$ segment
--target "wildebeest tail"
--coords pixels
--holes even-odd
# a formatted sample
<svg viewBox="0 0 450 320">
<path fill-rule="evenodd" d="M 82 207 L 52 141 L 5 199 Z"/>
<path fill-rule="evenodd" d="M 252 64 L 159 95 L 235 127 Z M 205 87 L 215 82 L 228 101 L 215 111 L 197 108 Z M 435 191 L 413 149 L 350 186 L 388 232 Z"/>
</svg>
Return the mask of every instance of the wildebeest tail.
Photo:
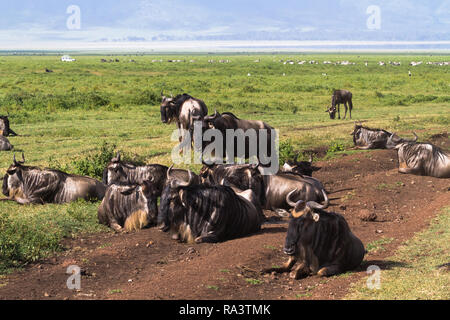
<svg viewBox="0 0 450 320">
<path fill-rule="evenodd" d="M 349 108 L 351 112 L 353 108 L 351 97 L 348 102 Z"/>
<path fill-rule="evenodd" d="M 137 231 L 143 228 L 148 225 L 147 213 L 142 210 L 140 210 L 133 212 L 126 220 L 124 226 L 125 231 L 129 232 L 132 231 Z"/>
</svg>

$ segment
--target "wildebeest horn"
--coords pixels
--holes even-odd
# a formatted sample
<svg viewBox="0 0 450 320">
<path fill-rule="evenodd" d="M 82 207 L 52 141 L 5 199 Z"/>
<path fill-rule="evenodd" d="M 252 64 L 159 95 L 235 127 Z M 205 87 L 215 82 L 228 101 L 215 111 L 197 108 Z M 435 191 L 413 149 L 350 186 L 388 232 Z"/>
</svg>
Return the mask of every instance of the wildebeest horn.
<svg viewBox="0 0 450 320">
<path fill-rule="evenodd" d="M 16 160 L 15 153 L 13 153 L 13 162 L 14 164 L 18 164 L 18 162 Z"/>
<path fill-rule="evenodd" d="M 418 139 L 418 137 L 414 131 L 413 134 L 415 137 L 416 138 L 412 141 L 416 142 Z"/>
<path fill-rule="evenodd" d="M 120 162 L 120 153 L 118 150 L 116 157 L 118 162 Z"/>
<path fill-rule="evenodd" d="M 189 178 L 187 182 L 181 182 L 177 180 L 173 180 L 171 183 L 171 187 L 173 188 L 182 187 L 188 187 L 191 183 L 192 185 L 193 180 L 193 176 L 191 170 L 188 170 L 188 172 Z"/>
<path fill-rule="evenodd" d="M 22 164 L 25 163 L 24 153 L 22 151 L 22 161 L 21 162 Z M 416 137 L 417 137 L 417 136 L 416 135 Z"/>
<path fill-rule="evenodd" d="M 167 180 L 170 179 L 170 172 L 173 167 L 173 165 L 171 165 L 168 169 L 166 174 Z"/>
<path fill-rule="evenodd" d="M 163 90 L 162 88 L 161 93 L 161 97 L 164 97 Z"/>
<path fill-rule="evenodd" d="M 312 201 L 308 201 L 306 205 L 311 208 L 314 209 L 326 209 L 329 205 L 329 200 L 325 191 L 325 190 L 322 189 L 322 195 L 323 193 L 325 203 L 322 205 L 319 204 L 319 203 Z"/>
<path fill-rule="evenodd" d="M 313 157 L 312 153 L 310 153 L 309 162 L 312 163 L 313 161 Z"/>
<path fill-rule="evenodd" d="M 286 202 L 292 207 L 295 207 L 296 206 L 296 202 L 291 201 L 290 198 L 293 193 L 297 191 L 297 189 L 295 189 L 293 190 L 287 194 L 286 198 Z M 302 201 L 304 200 L 299 200 Z"/>
</svg>

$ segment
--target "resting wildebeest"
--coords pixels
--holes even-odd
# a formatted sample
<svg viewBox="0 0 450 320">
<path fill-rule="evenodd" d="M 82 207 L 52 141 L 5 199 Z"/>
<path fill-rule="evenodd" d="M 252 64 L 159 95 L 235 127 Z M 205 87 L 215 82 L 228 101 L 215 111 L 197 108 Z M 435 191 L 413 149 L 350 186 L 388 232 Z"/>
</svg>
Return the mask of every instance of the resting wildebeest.
<svg viewBox="0 0 450 320">
<path fill-rule="evenodd" d="M 175 120 L 179 131 L 179 140 L 182 146 L 187 133 L 182 131 L 187 130 L 190 134 L 192 144 L 193 141 L 193 117 L 201 119 L 208 114 L 208 110 L 206 104 L 201 100 L 193 97 L 185 93 L 177 96 L 168 98 L 161 92 L 162 101 L 160 106 L 161 120 L 164 123 L 169 123 Z"/>
<path fill-rule="evenodd" d="M 131 163 L 121 161 L 120 153 L 118 151 L 116 157 L 112 158 L 110 162 L 103 171 L 103 182 L 106 186 L 114 183 L 119 184 L 141 184 L 147 180 L 152 180 L 154 185 L 157 190 L 158 196 L 160 196 L 164 185 L 168 177 L 168 167 L 160 164 L 152 164 L 139 166 Z M 181 169 L 172 169 L 171 174 L 172 176 L 185 181 L 188 179 L 188 174 L 187 170 Z"/>
<path fill-rule="evenodd" d="M 281 168 L 282 173 L 283 172 L 288 172 L 297 174 L 301 175 L 312 176 L 312 173 L 321 169 L 320 167 L 313 166 L 312 163 L 313 159 L 311 153 L 310 156 L 309 161 L 297 161 L 298 155 L 298 153 L 293 160 L 287 160 Z"/>
<path fill-rule="evenodd" d="M 354 130 L 352 134 L 355 147 L 358 149 L 366 150 L 367 149 L 384 149 L 388 148 L 387 143 L 388 139 L 392 136 L 392 133 L 382 129 L 374 129 L 362 126 L 361 124 L 355 124 Z M 397 137 L 396 143 L 405 142 L 414 142 L 417 140 L 417 136 L 414 140 L 407 140 Z"/>
<path fill-rule="evenodd" d="M 293 196 L 296 202 L 300 200 L 306 201 L 325 202 L 325 205 L 328 205 L 329 201 L 326 190 L 320 181 L 312 177 L 306 176 L 301 176 L 297 174 L 280 172 L 274 175 L 263 175 L 265 190 L 265 204 L 263 205 L 264 209 L 271 210 L 276 212 L 281 215 L 285 215 L 287 214 L 286 210 L 292 208 L 286 200 L 286 196 L 293 190 L 297 190 Z"/>
<path fill-rule="evenodd" d="M 200 185 L 193 185 L 193 176 L 189 170 L 190 177 L 188 182 L 182 182 L 175 179 L 166 184 L 161 199 L 158 223 L 163 225 L 163 231 L 171 230 L 173 239 L 190 242 L 218 242 L 248 235 L 260 230 L 263 215 L 260 208 L 243 195 L 234 192 L 231 187 L 219 185 L 214 186 Z M 247 189 L 246 196 L 251 195 L 252 191 Z"/>
<path fill-rule="evenodd" d="M 252 156 L 256 156 L 260 160 L 261 153 L 259 148 L 263 145 L 266 145 L 265 155 L 270 158 L 273 145 L 272 147 L 272 132 L 273 128 L 264 122 L 257 120 L 245 120 L 237 118 L 235 115 L 229 112 L 220 113 L 215 111 L 214 115 L 203 117 L 203 127 L 215 129 L 221 132 L 223 139 L 223 154 L 216 156 L 225 158 L 227 154 L 233 153 L 235 157 L 244 158 L 248 158 Z M 231 129 L 234 130 L 234 150 L 226 150 L 226 140 L 227 130 Z M 245 154 L 238 154 L 238 148 L 239 144 L 245 148 Z M 260 136 L 260 130 L 264 130 L 267 134 L 266 136 Z M 266 143 L 259 140 L 265 138 L 267 138 Z M 244 134 L 241 137 L 239 134 L 240 132 Z"/>
<path fill-rule="evenodd" d="M 326 207 L 313 202 L 307 202 L 301 201 L 293 202 L 290 198 L 291 192 L 286 196 L 286 200 L 293 208 L 291 219 L 289 223 L 284 248 L 284 253 L 290 256 L 288 261 L 280 268 L 272 268 L 264 270 L 264 272 L 289 272 L 299 260 L 299 264 L 290 274 L 292 278 L 298 279 L 310 275 L 329 276 L 352 270 L 358 267 L 361 263 L 365 254 L 364 246 L 361 241 L 351 231 L 344 217 L 337 213 L 324 211 Z"/>
<path fill-rule="evenodd" d="M 152 181 L 145 181 L 139 185 L 122 185 L 112 184 L 107 187 L 105 195 L 98 209 L 98 219 L 100 223 L 110 227 L 117 231 L 135 231 L 156 223 L 157 215 L 157 191 L 154 187 Z"/>
<path fill-rule="evenodd" d="M 399 167 L 398 171 L 401 173 L 406 173 L 418 175 L 431 176 L 441 178 L 450 178 L 450 153 L 445 151 L 430 143 L 419 143 L 408 141 L 405 142 L 394 133 L 389 138 L 387 143 L 388 147 L 396 149 L 398 153 Z"/>
<path fill-rule="evenodd" d="M 335 90 L 332 96 L 331 107 L 330 107 L 326 109 L 328 110 L 324 111 L 329 113 L 331 119 L 335 119 L 336 111 L 336 106 L 337 104 L 338 118 L 339 120 L 340 118 L 340 104 L 343 103 L 345 107 L 345 112 L 344 119 L 346 118 L 347 110 L 349 106 L 350 120 L 351 118 L 351 112 L 353 107 L 352 102 L 352 94 L 350 91 L 344 90 Z M 347 103 L 348 103 L 348 107 L 347 107 Z"/>
<path fill-rule="evenodd" d="M 0 136 L 0 151 L 7 151 L 13 149 L 13 147 L 7 138 L 1 135 Z"/>
<path fill-rule="evenodd" d="M 242 190 L 251 189 L 254 193 L 260 204 L 263 205 L 265 201 L 265 195 L 263 178 L 258 168 L 260 164 L 228 164 L 224 165 L 218 164 L 208 164 L 204 162 L 204 165 L 199 174 L 202 183 L 210 185 L 222 185 L 225 179 L 230 186 L 234 186 Z"/>
<path fill-rule="evenodd" d="M 10 127 L 10 123 L 8 117 L 9 116 L 0 116 L 0 135 L 7 136 L 11 135 L 12 136 L 17 136 L 17 135 Z"/>
<path fill-rule="evenodd" d="M 16 161 L 14 154 L 13 164 L 8 168 L 3 180 L 2 193 L 10 199 L 22 204 L 36 203 L 40 204 L 47 203 L 64 203 L 74 201 L 78 199 L 92 200 L 103 199 L 106 187 L 103 183 L 92 178 L 84 176 L 72 175 L 53 169 L 43 169 L 31 166 L 23 166 L 25 160 L 22 153 L 22 161 Z"/>
</svg>

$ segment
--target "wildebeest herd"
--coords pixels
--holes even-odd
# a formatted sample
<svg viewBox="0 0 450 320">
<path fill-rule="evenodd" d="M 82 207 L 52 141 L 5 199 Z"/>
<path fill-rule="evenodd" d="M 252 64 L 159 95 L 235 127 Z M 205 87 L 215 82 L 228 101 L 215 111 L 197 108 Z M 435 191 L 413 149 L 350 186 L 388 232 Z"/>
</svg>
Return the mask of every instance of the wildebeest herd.
<svg viewBox="0 0 450 320">
<path fill-rule="evenodd" d="M 98 209 L 98 221 L 117 231 L 134 231 L 147 227 L 157 227 L 176 240 L 190 242 L 219 242 L 250 235 L 260 230 L 263 223 L 268 220 L 263 210 L 271 210 L 281 216 L 290 218 L 285 243 L 284 252 L 291 257 L 283 267 L 264 270 L 268 272 L 288 272 L 299 262 L 292 275 L 295 279 L 312 274 L 328 276 L 356 268 L 362 262 L 365 252 L 363 244 L 351 231 L 344 217 L 336 212 L 326 211 L 329 205 L 328 192 L 320 181 L 311 175 L 320 168 L 312 165 L 312 155 L 308 161 L 287 160 L 276 174 L 263 174 L 262 164 L 220 164 L 203 162 L 203 167 L 197 174 L 189 170 L 179 169 L 159 164 L 137 165 L 122 160 L 119 152 L 104 169 L 102 182 L 90 177 L 69 174 L 53 169 L 45 169 L 25 165 L 24 155 L 18 161 L 14 154 L 13 163 L 7 170 L 3 178 L 2 193 L 10 200 L 23 204 L 65 203 L 81 199 L 102 201 Z M 429 143 L 418 143 L 417 139 L 407 140 L 385 130 L 368 128 L 357 122 L 352 133 L 355 149 L 398 149 L 399 172 L 445 178 L 450 178 L 450 154 Z M 160 110 L 162 123 L 176 122 L 178 128 L 191 131 L 194 121 L 201 121 L 203 128 L 215 128 L 222 132 L 228 129 L 272 129 L 269 125 L 261 121 L 240 119 L 230 112 L 218 113 L 208 116 L 208 109 L 203 101 L 184 94 L 168 98 L 161 91 L 162 101 Z M 330 117 L 334 118 L 337 103 L 347 103 L 352 111 L 351 92 L 339 90 L 333 94 Z M 17 134 L 9 127 L 8 117 L 1 116 L 0 121 L 0 137 Z M 185 137 L 181 129 L 178 136 L 181 143 Z M 6 143 L 0 139 L 0 146 Z"/>
</svg>

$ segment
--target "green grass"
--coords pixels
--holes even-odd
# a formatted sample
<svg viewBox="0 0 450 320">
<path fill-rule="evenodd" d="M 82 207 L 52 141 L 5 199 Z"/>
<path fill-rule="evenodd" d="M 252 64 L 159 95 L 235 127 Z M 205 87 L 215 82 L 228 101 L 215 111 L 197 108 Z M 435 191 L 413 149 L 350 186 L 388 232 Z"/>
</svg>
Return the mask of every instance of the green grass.
<svg viewBox="0 0 450 320">
<path fill-rule="evenodd" d="M 414 300 L 418 299 L 422 300 L 435 299 L 450 299 L 450 271 L 438 267 L 450 263 L 450 207 L 446 207 L 438 217 L 433 220 L 430 227 L 426 230 L 415 235 L 415 237 L 405 242 L 392 257 L 384 259 L 390 262 L 391 267 L 385 270 L 381 269 L 380 279 L 381 289 L 369 289 L 366 285 L 366 279 L 353 285 L 350 294 L 345 298 L 352 299 L 381 299 L 385 300 L 402 299 Z"/>
<path fill-rule="evenodd" d="M 188 93 L 205 101 L 211 113 L 229 111 L 244 119 L 261 119 L 280 131 L 281 161 L 301 150 L 322 146 L 329 148 L 325 158 L 365 151 L 347 150 L 353 144 L 350 136 L 355 122 L 348 120 L 331 120 L 324 111 L 334 89 L 344 88 L 353 92 L 353 120 L 367 120 L 367 126 L 382 128 L 412 137 L 411 130 L 417 131 L 421 140 L 433 134 L 448 130 L 450 119 L 448 112 L 450 69 L 422 64 L 414 68 L 414 77 L 408 78 L 408 62 L 412 60 L 437 61 L 449 60 L 449 56 L 422 57 L 418 56 L 344 55 L 262 55 L 258 56 L 234 55 L 230 57 L 215 56 L 214 60 L 231 59 L 230 64 L 208 63 L 209 55 L 197 55 L 194 63 L 152 63 L 151 59 L 169 59 L 163 56 L 141 56 L 120 59 L 121 63 L 105 64 L 100 62 L 101 56 L 78 56 L 75 63 L 61 63 L 58 56 L 0 56 L 0 115 L 9 112 L 11 127 L 21 136 L 9 137 L 17 152 L 24 151 L 27 164 L 62 169 L 71 173 L 86 174 L 99 178 L 104 165 L 116 151 L 121 150 L 124 157 L 143 163 L 171 164 L 170 152 L 177 142 L 169 140 L 175 125 L 161 124 L 159 108 L 161 88 L 168 94 Z M 97 204 L 22 206 L 12 203 L 0 202 L 0 264 L 2 270 L 32 262 L 60 250 L 61 239 L 75 236 L 80 232 L 96 232 L 108 230 L 98 226 L 96 219 Z M 279 59 L 319 60 L 349 60 L 358 64 L 352 66 L 318 65 L 283 65 Z M 0 152 L 0 177 L 12 162 L 12 152 Z M 375 64 L 380 60 L 402 61 L 401 67 L 379 67 Z M 81 206 L 86 217 L 78 221 L 70 210 Z M 184 164 L 179 166 L 198 171 L 202 165 Z M 54 73 L 46 74 L 44 68 L 52 69 Z M 192 57 L 184 56 L 179 58 L 189 61 Z M 137 63 L 126 63 L 133 58 Z M 252 63 L 258 57 L 261 63 Z M 367 59 L 369 67 L 363 65 Z"/>
<path fill-rule="evenodd" d="M 383 251 L 385 250 L 383 246 L 390 243 L 395 239 L 391 238 L 380 238 L 382 239 L 375 240 L 371 242 L 366 245 L 366 249 L 368 252 L 372 252 Z"/>
</svg>

